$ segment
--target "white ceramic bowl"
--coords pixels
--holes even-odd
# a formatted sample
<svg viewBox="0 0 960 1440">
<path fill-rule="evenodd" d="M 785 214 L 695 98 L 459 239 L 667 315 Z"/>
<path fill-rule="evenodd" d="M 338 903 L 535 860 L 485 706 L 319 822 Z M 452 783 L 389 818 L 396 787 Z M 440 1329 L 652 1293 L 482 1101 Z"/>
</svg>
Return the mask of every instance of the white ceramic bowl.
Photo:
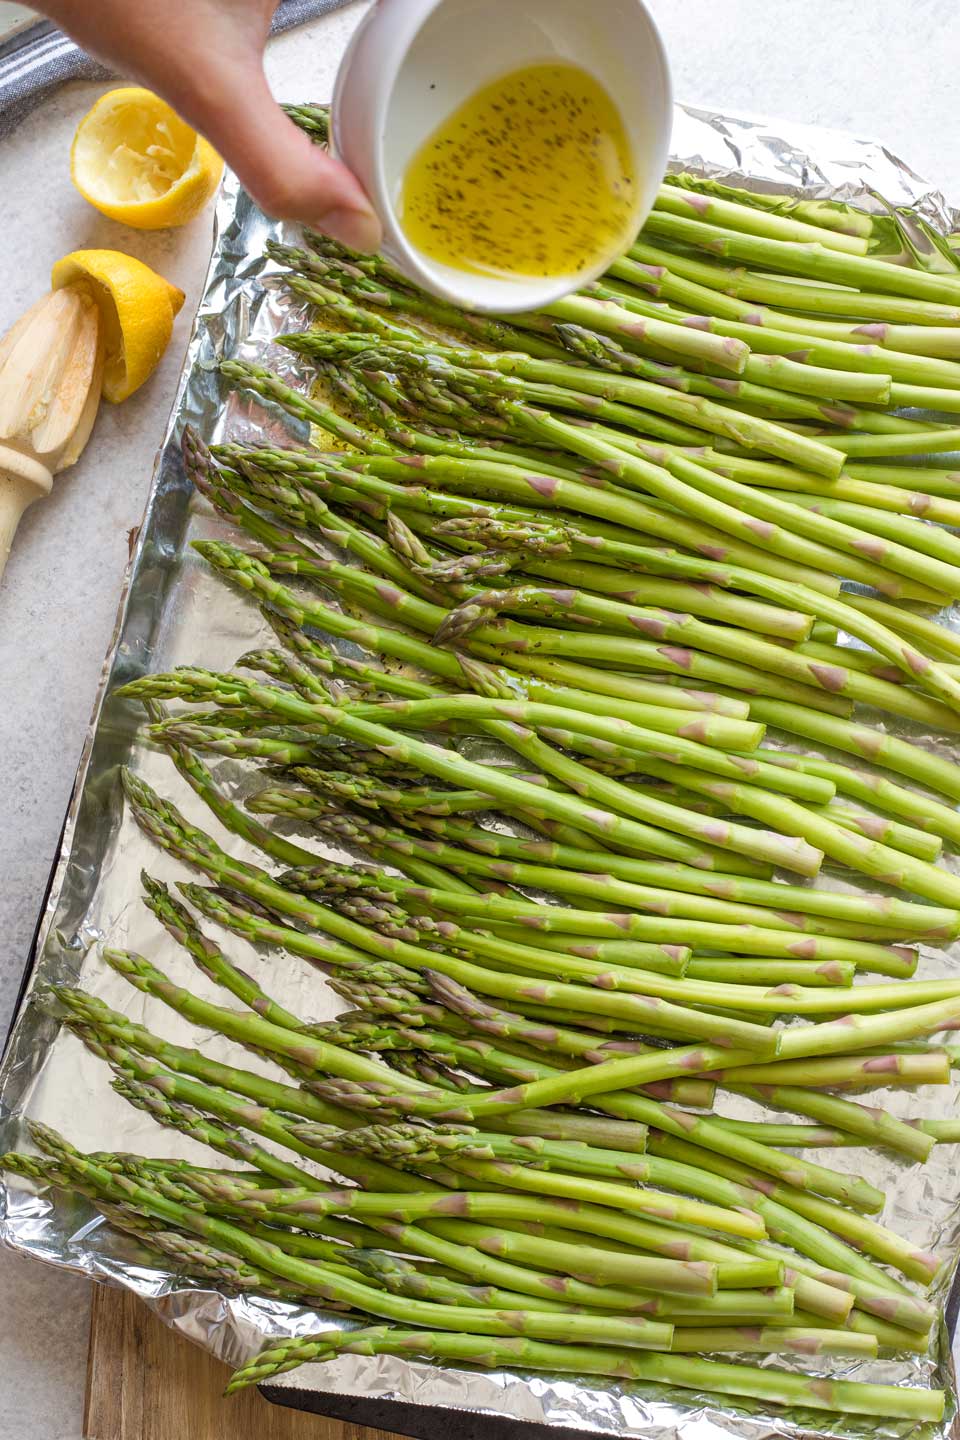
<svg viewBox="0 0 960 1440">
<path fill-rule="evenodd" d="M 640 180 L 635 228 L 639 228 L 652 206 L 668 158 L 672 113 L 670 78 L 662 42 L 643 0 L 377 0 L 356 30 L 341 64 L 332 101 L 331 148 L 361 180 L 384 225 L 384 253 L 418 285 L 464 307 L 480 311 L 515 312 L 541 307 L 600 275 L 616 256 L 613 250 L 590 271 L 568 276 L 502 278 L 460 271 L 426 256 L 407 240 L 395 209 L 406 168 L 422 144 L 457 107 L 484 85 L 522 66 L 558 59 L 576 63 L 603 85 L 620 109 L 632 147 Z"/>
</svg>

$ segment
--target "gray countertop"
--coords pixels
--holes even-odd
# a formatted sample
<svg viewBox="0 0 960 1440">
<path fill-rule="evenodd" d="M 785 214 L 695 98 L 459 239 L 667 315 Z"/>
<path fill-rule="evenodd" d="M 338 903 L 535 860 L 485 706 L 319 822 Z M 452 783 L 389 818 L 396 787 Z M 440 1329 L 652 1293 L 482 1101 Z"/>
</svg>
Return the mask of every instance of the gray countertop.
<svg viewBox="0 0 960 1440">
<path fill-rule="evenodd" d="M 97 216 L 69 185 L 69 143 L 77 123 L 103 86 L 70 85 L 0 146 L 0 189 L 6 210 L 0 333 L 47 288 L 50 264 L 73 248 L 120 248 L 139 256 L 188 292 L 169 351 L 151 381 L 124 407 L 104 407 L 85 458 L 25 517 L 0 592 L 0 764 L 0 1034 L 14 1003 L 111 633 L 130 530 L 139 523 L 155 455 L 166 421 L 209 251 L 209 216 L 180 231 L 144 235 Z M 787 118 L 875 135 L 956 201 L 960 200 L 960 156 L 956 117 L 960 108 L 960 10 L 949 0 L 808 0 L 800 7 L 791 0 L 649 0 L 670 53 L 677 96 L 696 105 Z M 5 1254 L 0 1257 L 0 1440 L 80 1440 L 89 1294 L 87 1282 Z M 343 45 L 367 4 L 362 1 L 275 40 L 267 64 L 274 91 L 283 99 L 327 99 Z"/>
</svg>

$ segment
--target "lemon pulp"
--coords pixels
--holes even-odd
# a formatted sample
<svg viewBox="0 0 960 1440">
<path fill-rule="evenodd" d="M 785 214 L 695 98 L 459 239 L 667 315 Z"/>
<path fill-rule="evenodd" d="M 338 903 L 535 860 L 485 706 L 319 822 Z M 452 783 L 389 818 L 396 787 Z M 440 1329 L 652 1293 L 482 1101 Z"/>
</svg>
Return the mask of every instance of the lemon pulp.
<svg viewBox="0 0 960 1440">
<path fill-rule="evenodd" d="M 71 155 L 71 174 L 75 185 L 89 202 L 106 215 L 136 228 L 157 229 L 185 224 L 203 208 L 215 190 L 222 172 L 222 160 L 203 137 L 199 136 L 161 98 L 140 87 L 122 87 L 101 97 L 81 122 L 74 139 Z"/>
<path fill-rule="evenodd" d="M 631 238 L 637 207 L 637 181 L 633 154 L 620 113 L 606 90 L 587 72 L 571 63 L 551 62 L 527 66 L 486 85 L 459 107 L 426 141 L 412 159 L 403 178 L 399 210 L 406 237 L 425 255 L 461 270 L 507 276 L 574 275 L 594 265 Z"/>
<path fill-rule="evenodd" d="M 196 142 L 195 132 L 166 107 L 157 115 L 134 103 L 118 103 L 101 109 L 98 126 L 90 137 L 89 149 L 81 142 L 80 163 L 95 155 L 102 166 L 101 183 L 108 198 L 115 203 L 129 202 L 136 203 L 158 199 L 169 191 L 190 165 Z"/>
</svg>

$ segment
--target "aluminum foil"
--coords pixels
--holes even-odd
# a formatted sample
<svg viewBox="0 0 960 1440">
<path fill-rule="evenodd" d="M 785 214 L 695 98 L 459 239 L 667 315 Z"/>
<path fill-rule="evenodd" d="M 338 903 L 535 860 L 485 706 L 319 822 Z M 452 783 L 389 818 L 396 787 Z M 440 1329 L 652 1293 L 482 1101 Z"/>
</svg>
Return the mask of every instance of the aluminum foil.
<svg viewBox="0 0 960 1440">
<path fill-rule="evenodd" d="M 282 1076 L 219 1036 L 197 1031 L 161 1004 L 132 989 L 103 964 L 98 951 L 105 944 L 142 951 L 194 991 L 222 1001 L 222 995 L 196 971 L 138 899 L 140 868 L 171 881 L 184 873 L 141 835 L 121 803 L 117 767 L 127 762 L 214 834 L 229 852 L 243 854 L 244 846 L 222 830 L 164 758 L 137 742 L 138 711 L 108 699 L 113 689 L 135 675 L 190 662 L 225 669 L 268 636 L 255 607 L 215 578 L 189 547 L 190 540 L 231 532 L 187 486 L 176 445 L 182 424 L 193 421 L 207 438 L 300 442 L 307 434 L 254 402 L 223 393 L 215 368 L 225 354 L 255 356 L 296 375 L 295 359 L 271 343 L 282 330 L 301 327 L 303 318 L 274 283 L 262 248 L 281 228 L 265 219 L 228 175 L 218 204 L 212 262 L 140 534 L 125 580 L 101 694 L 88 735 L 26 991 L 0 1074 L 0 1151 L 25 1145 L 27 1116 L 54 1125 L 80 1147 L 210 1159 L 209 1152 L 138 1113 L 109 1090 L 106 1068 L 60 1027 L 43 995 L 52 980 L 78 981 L 116 1008 L 179 1043 L 200 1045 L 216 1057 Z M 627 1436 L 700 1440 L 913 1435 L 918 1427 L 878 1417 L 867 1420 L 774 1410 L 697 1393 L 542 1376 L 446 1369 L 406 1360 L 344 1356 L 329 1365 L 305 1367 L 278 1383 L 322 1391 Z M 942 238 L 960 226 L 940 195 L 880 145 L 834 132 L 677 107 L 673 167 L 793 197 L 848 200 L 888 220 L 886 249 L 931 266 L 942 264 Z M 257 1297 L 225 1295 L 155 1266 L 135 1241 L 113 1235 L 86 1205 L 12 1181 L 0 1194 L 0 1239 L 23 1254 L 135 1290 L 172 1326 L 232 1365 L 250 1357 L 270 1339 L 313 1332 L 338 1322 L 308 1309 Z M 920 1168 L 860 1149 L 814 1155 L 827 1165 L 854 1165 L 888 1193 L 885 1220 L 916 1244 L 960 1258 L 960 1225 L 954 1148 L 942 1147 Z M 311 1019 L 331 1018 L 341 1006 L 317 971 L 289 956 L 282 964 L 232 936 L 228 951 L 292 1009 Z M 958 1436 L 952 1354 L 955 1302 L 929 1356 L 843 1366 L 844 1377 L 946 1387 L 951 1397 L 938 1437 Z M 956 1117 L 958 1089 L 930 1086 L 919 1098 L 891 1090 L 880 1102 L 897 1114 Z M 250 769 L 225 760 L 214 767 L 218 781 L 236 797 L 251 787 Z M 957 975 L 960 949 L 923 954 L 923 976 Z M 957 739 L 913 732 L 911 737 L 960 762 Z M 758 1114 L 744 1101 L 728 1113 Z M 947 1301 L 948 1276 L 936 1297 Z"/>
</svg>

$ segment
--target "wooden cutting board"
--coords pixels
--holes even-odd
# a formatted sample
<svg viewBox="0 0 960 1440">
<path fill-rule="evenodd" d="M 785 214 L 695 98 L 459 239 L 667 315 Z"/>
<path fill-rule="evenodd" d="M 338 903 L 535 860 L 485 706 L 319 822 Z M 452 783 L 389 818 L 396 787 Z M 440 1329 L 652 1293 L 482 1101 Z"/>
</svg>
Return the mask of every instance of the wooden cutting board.
<svg viewBox="0 0 960 1440">
<path fill-rule="evenodd" d="M 129 1291 L 94 1285 L 83 1436 L 85 1440 L 221 1440 L 399 1440 L 385 1432 L 271 1405 L 253 1389 L 229 1398 L 222 1396 L 230 1369 L 163 1324 L 144 1303 Z"/>
</svg>

